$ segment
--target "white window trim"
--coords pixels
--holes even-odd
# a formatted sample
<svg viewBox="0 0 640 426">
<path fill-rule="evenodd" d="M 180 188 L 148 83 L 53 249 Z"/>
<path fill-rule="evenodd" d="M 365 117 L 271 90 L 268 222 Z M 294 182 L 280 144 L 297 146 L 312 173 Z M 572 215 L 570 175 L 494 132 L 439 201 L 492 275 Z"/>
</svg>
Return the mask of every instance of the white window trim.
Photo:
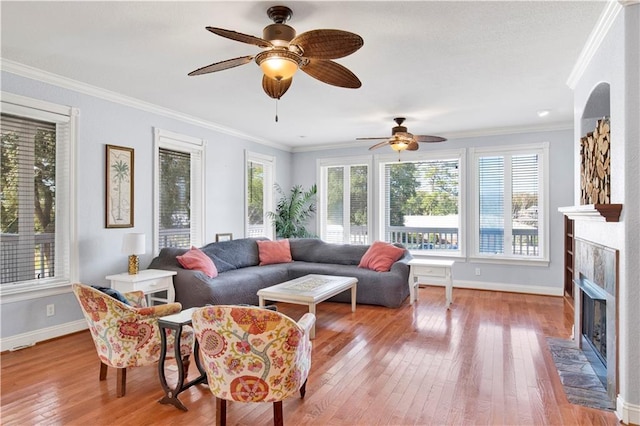
<svg viewBox="0 0 640 426">
<path fill-rule="evenodd" d="M 0 286 L 0 304 L 11 303 L 16 301 L 49 296 L 68 292 L 71 283 L 78 281 L 78 261 L 76 176 L 77 171 L 76 158 L 77 118 L 79 114 L 79 109 L 13 94 L 1 91 L 1 111 L 5 113 L 62 124 L 67 124 L 69 136 L 66 142 L 68 155 L 67 161 L 68 169 L 63 171 L 62 175 L 67 174 L 68 179 L 64 201 L 56 198 L 56 247 L 65 252 L 66 265 L 58 265 L 58 256 L 56 256 L 56 271 L 61 268 L 67 272 L 54 278 Z M 56 179 L 61 178 L 57 171 Z M 62 187 L 58 182 L 58 188 Z M 59 233 L 62 239 L 58 238 Z"/>
<path fill-rule="evenodd" d="M 425 152 L 413 153 L 410 158 L 403 159 L 408 162 L 442 160 L 455 158 L 459 159 L 459 211 L 458 226 L 459 250 L 455 252 L 439 252 L 435 251 L 428 253 L 415 251 L 411 251 L 413 256 L 422 258 L 431 257 L 443 257 L 461 259 L 466 258 L 468 234 L 466 216 L 466 170 L 466 149 L 441 150 Z M 376 218 L 375 238 L 380 239 L 384 234 L 384 226 L 383 213 L 385 209 L 384 178 L 384 168 L 386 164 L 398 161 L 398 154 L 380 154 L 375 156 L 375 180 L 378 186 L 375 192 Z"/>
<path fill-rule="evenodd" d="M 548 210 L 549 212 L 549 142 L 541 142 L 539 143 L 497 146 L 489 147 L 469 148 L 469 155 L 472 166 L 471 186 L 474 190 L 474 195 L 471 201 L 472 210 L 474 213 L 472 229 L 468 234 L 471 253 L 468 260 L 481 263 L 510 264 L 528 266 L 549 266 L 549 228 L 550 224 Z M 478 157 L 494 155 L 499 156 L 525 154 L 538 153 L 541 157 L 541 166 L 539 170 L 540 193 L 538 211 L 538 220 L 540 232 L 538 236 L 540 243 L 540 256 L 535 258 L 518 256 L 486 255 L 479 253 L 478 241 L 479 227 L 479 193 L 477 189 L 479 181 Z M 509 178 L 509 186 L 511 181 Z"/>
<path fill-rule="evenodd" d="M 372 157 L 368 155 L 366 156 L 357 156 L 334 158 L 321 158 L 316 161 L 317 179 L 318 184 L 317 205 L 318 209 L 317 214 L 316 232 L 322 240 L 326 238 L 325 232 L 326 226 L 327 205 L 325 201 L 327 194 L 326 182 L 327 178 L 325 167 L 366 165 L 368 167 L 367 190 L 367 203 L 368 207 L 367 234 L 371 237 L 368 239 L 372 242 L 376 239 L 374 223 L 375 223 L 376 209 L 373 209 L 373 178 L 374 171 L 372 165 Z"/>
<path fill-rule="evenodd" d="M 270 239 L 275 239 L 275 227 L 266 212 L 275 211 L 275 196 L 274 191 L 276 168 L 276 157 L 274 156 L 257 153 L 245 150 L 245 171 L 244 175 L 245 181 L 245 238 L 249 235 L 248 211 L 249 205 L 247 196 L 249 191 L 249 182 L 247 178 L 248 170 L 248 163 L 253 162 L 262 164 L 264 168 L 264 179 L 263 186 L 264 190 L 263 199 L 264 218 L 265 228 L 265 236 Z"/>
<path fill-rule="evenodd" d="M 205 153 L 206 141 L 201 139 L 165 130 L 154 128 L 154 190 L 153 207 L 154 211 L 153 238 L 153 252 L 156 257 L 159 253 L 159 220 L 160 216 L 159 195 L 159 168 L 160 147 L 190 154 L 191 158 L 191 217 L 191 245 L 198 247 L 203 245 L 205 230 L 204 220 L 205 216 Z"/>
</svg>

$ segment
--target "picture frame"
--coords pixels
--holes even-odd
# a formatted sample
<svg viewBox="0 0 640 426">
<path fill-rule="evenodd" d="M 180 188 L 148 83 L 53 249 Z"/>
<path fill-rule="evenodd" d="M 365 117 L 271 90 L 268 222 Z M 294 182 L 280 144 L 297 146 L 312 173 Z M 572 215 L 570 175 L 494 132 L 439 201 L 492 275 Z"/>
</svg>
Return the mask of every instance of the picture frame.
<svg viewBox="0 0 640 426">
<path fill-rule="evenodd" d="M 134 226 L 134 149 L 120 146 L 110 145 L 106 145 L 106 161 L 105 224 L 105 228 L 130 228 Z"/>
<path fill-rule="evenodd" d="M 233 238 L 232 233 L 217 233 L 216 236 L 216 242 L 229 241 L 231 241 Z"/>
</svg>

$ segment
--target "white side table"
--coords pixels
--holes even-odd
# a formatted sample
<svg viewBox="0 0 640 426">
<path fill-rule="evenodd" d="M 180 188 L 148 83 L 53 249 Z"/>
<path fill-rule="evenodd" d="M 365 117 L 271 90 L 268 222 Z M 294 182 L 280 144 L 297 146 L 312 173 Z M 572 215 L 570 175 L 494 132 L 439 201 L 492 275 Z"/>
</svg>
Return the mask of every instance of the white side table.
<svg viewBox="0 0 640 426">
<path fill-rule="evenodd" d="M 149 269 L 145 270 L 140 270 L 138 274 L 131 275 L 127 273 L 106 276 L 105 278 L 111 281 L 111 288 L 120 292 L 143 291 L 147 298 L 147 303 L 150 307 L 153 302 L 170 303 L 174 302 L 175 298 L 175 294 L 172 276 L 178 274 L 174 271 Z M 167 291 L 167 299 L 153 296 L 154 294 L 163 291 Z"/>
<path fill-rule="evenodd" d="M 442 284 L 445 286 L 446 304 L 448 310 L 452 302 L 453 285 L 451 268 L 455 262 L 451 260 L 442 260 L 420 259 L 415 258 L 409 261 L 410 271 L 409 277 L 410 303 L 413 304 L 418 298 L 418 277 L 423 277 L 428 280 L 423 284 Z"/>
</svg>

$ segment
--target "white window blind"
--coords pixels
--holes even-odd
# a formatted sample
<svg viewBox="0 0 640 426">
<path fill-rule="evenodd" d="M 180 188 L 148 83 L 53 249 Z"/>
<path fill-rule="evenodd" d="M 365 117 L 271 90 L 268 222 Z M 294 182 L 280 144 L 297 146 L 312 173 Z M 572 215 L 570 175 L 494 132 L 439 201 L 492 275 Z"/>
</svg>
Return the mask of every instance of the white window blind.
<svg viewBox="0 0 640 426">
<path fill-rule="evenodd" d="M 160 164 L 160 180 L 159 203 L 160 207 L 159 240 L 159 248 L 170 247 L 190 247 L 191 241 L 191 155 L 187 153 L 160 148 L 159 152 Z"/>
<path fill-rule="evenodd" d="M 333 243 L 370 244 L 369 184 L 370 176 L 370 166 L 366 164 L 332 164 L 336 161 L 329 161 L 331 164 L 321 165 L 320 194 L 319 200 L 320 204 L 320 231 L 322 239 Z"/>
<path fill-rule="evenodd" d="M 154 215 L 156 219 L 154 223 L 154 253 L 165 247 L 182 247 L 187 248 L 191 246 L 199 247 L 203 244 L 204 224 L 204 162 L 203 158 L 204 144 L 202 140 L 162 130 L 156 129 L 155 134 L 156 156 L 155 192 Z"/>
<path fill-rule="evenodd" d="M 274 227 L 267 213 L 274 210 L 273 202 L 274 198 L 273 193 L 274 189 L 275 157 L 246 151 L 246 186 L 245 190 L 246 214 L 245 236 L 249 237 L 266 237 L 272 239 L 274 236 Z"/>
<path fill-rule="evenodd" d="M 2 146 L 0 164 L 0 257 L 1 261 L 0 282 L 3 294 L 16 293 L 28 289 L 49 287 L 68 284 L 74 271 L 71 246 L 74 237 L 72 193 L 73 117 L 74 111 L 70 108 L 3 93 L 2 112 L 0 122 Z"/>
<path fill-rule="evenodd" d="M 547 144 L 485 152 L 481 150 L 474 156 L 477 180 L 476 216 L 477 220 L 476 240 L 476 253 L 480 256 L 504 258 L 545 259 L 546 224 L 543 212 L 546 205 L 545 191 L 547 174 L 544 160 L 547 154 Z"/>
</svg>

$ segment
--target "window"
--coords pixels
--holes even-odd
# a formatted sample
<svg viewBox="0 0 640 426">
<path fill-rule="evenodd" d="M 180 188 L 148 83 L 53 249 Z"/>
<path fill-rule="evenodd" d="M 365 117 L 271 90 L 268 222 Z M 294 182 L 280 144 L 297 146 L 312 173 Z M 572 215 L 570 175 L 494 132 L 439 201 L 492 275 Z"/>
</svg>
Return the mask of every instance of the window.
<svg viewBox="0 0 640 426">
<path fill-rule="evenodd" d="M 156 157 L 155 161 L 154 208 L 154 253 L 165 247 L 180 247 L 201 246 L 204 240 L 203 235 L 204 201 L 204 166 L 203 161 L 204 141 L 186 136 L 162 130 L 156 129 L 155 134 L 155 145 Z"/>
<path fill-rule="evenodd" d="M 253 153 L 246 151 L 246 226 L 245 235 L 248 237 L 259 237 L 263 236 L 272 239 L 274 238 L 274 228 L 267 216 L 267 212 L 274 210 L 273 203 L 274 176 L 275 174 L 275 157 Z"/>
<path fill-rule="evenodd" d="M 401 243 L 411 250 L 431 254 L 445 253 L 449 255 L 462 253 L 462 228 L 461 183 L 463 179 L 462 173 L 464 169 L 463 158 L 464 151 L 448 151 L 435 154 L 423 155 L 414 160 L 400 162 L 387 156 L 379 162 L 380 174 L 380 209 L 383 213 L 381 220 L 381 238 L 388 242 Z"/>
<path fill-rule="evenodd" d="M 77 268 L 73 251 L 75 239 L 74 209 L 72 201 L 73 183 L 72 157 L 75 143 L 75 118 L 77 110 L 15 95 L 3 93 L 1 121 L 0 225 L 0 249 L 2 266 L 0 276 L 0 283 L 3 294 L 13 293 L 68 284 L 75 278 Z"/>
<path fill-rule="evenodd" d="M 487 258 L 513 258 L 537 260 L 547 260 L 546 240 L 547 230 L 545 210 L 547 205 L 546 199 L 548 143 L 511 147 L 507 149 L 493 148 L 472 150 L 476 181 L 474 246 L 475 256 Z"/>
<path fill-rule="evenodd" d="M 349 164 L 344 164 L 344 159 L 336 160 L 327 159 L 319 161 L 320 178 L 319 205 L 320 233 L 323 240 L 334 243 L 369 244 L 371 231 L 369 214 L 370 196 L 368 189 L 370 185 L 370 159 L 354 158 Z"/>
</svg>

